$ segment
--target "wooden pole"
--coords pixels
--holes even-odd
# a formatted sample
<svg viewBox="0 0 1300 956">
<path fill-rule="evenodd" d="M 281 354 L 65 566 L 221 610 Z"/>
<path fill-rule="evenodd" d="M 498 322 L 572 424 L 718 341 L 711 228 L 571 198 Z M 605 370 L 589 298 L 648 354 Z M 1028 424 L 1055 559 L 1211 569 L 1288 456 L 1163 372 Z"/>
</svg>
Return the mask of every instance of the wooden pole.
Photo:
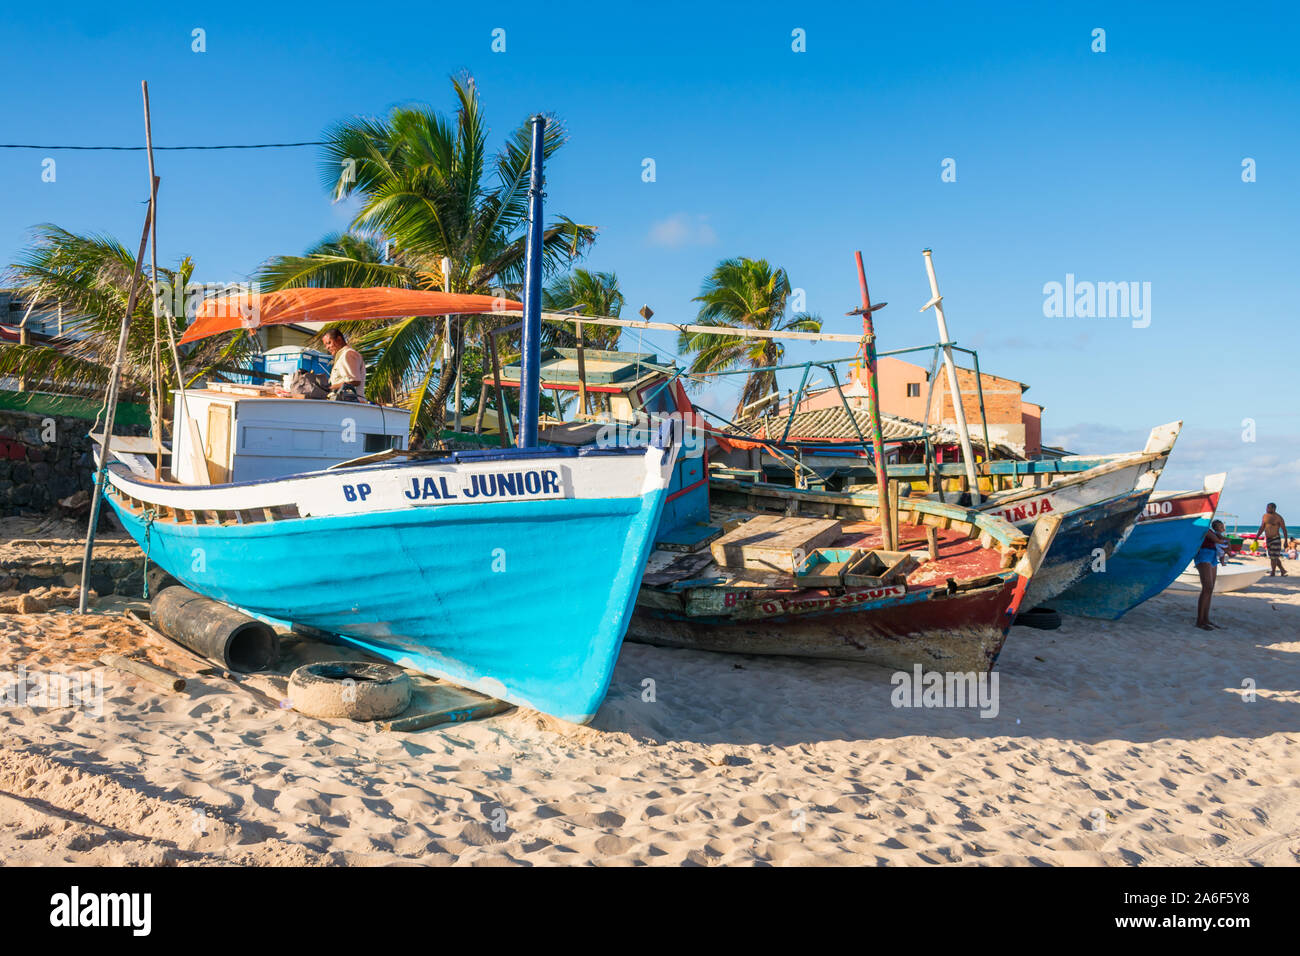
<svg viewBox="0 0 1300 956">
<path fill-rule="evenodd" d="M 486 382 L 481 383 L 474 428 L 474 434 L 481 434 L 485 409 L 485 405 L 488 389 Z"/>
<path fill-rule="evenodd" d="M 900 514 L 899 504 L 900 488 L 900 482 L 896 479 L 889 482 L 889 506 L 891 537 L 891 545 L 890 550 L 897 550 L 900 542 L 899 524 Z"/>
<path fill-rule="evenodd" d="M 893 534 L 893 522 L 888 491 L 888 478 L 883 445 L 883 433 L 879 403 L 876 348 L 872 312 L 885 304 L 872 308 L 861 251 L 856 254 L 862 306 L 859 311 L 862 316 L 864 361 L 867 374 L 868 411 L 871 428 L 883 541 L 885 550 L 895 550 L 897 544 Z"/>
<path fill-rule="evenodd" d="M 161 478 L 162 438 L 162 422 L 164 401 L 160 349 L 160 317 L 159 313 L 156 235 L 156 208 L 157 180 L 155 174 L 151 132 L 151 113 L 147 81 L 142 81 L 142 92 L 151 205 L 153 212 L 150 222 L 150 256 L 151 274 L 150 279 L 153 322 L 153 340 L 151 356 L 151 393 L 155 395 L 155 407 L 151 422 L 155 453 L 155 478 Z M 173 419 L 173 442 L 175 423 Z"/>
<path fill-rule="evenodd" d="M 501 379 L 501 373 L 496 340 L 496 330 L 489 332 L 491 358 L 496 391 L 498 418 L 498 428 L 501 448 L 509 447 L 507 436 L 508 432 L 507 424 L 509 413 L 505 403 L 504 390 Z"/>
<path fill-rule="evenodd" d="M 19 345 L 24 346 L 29 344 L 28 334 L 25 323 L 19 328 Z M 22 392 L 26 391 L 26 380 L 24 376 L 20 375 L 17 380 L 17 391 Z"/>
<path fill-rule="evenodd" d="M 36 300 L 33 296 L 29 301 L 19 328 L 19 344 L 24 346 L 30 343 L 27 326 L 30 316 L 36 304 Z M 22 392 L 26 390 L 26 379 L 20 375 L 17 382 L 17 391 Z M 59 322 L 59 332 L 62 333 L 62 316 L 60 303 Z"/>
<path fill-rule="evenodd" d="M 117 654 L 106 654 L 100 659 L 104 664 L 115 669 L 130 673 L 148 682 L 165 689 L 178 693 L 184 690 L 187 683 L 185 679 L 173 673 L 146 663 L 129 659 Z"/>
<path fill-rule="evenodd" d="M 182 423 L 187 432 L 194 483 L 210 484 L 205 460 L 202 455 L 201 442 L 196 423 L 189 417 L 185 397 L 185 379 L 175 338 L 172 317 L 169 311 L 162 319 L 166 330 L 169 349 L 177 379 L 178 402 L 173 410 L 172 429 L 172 473 L 176 471 L 176 455 L 180 442 L 177 425 Z M 147 82 L 142 81 L 146 134 L 146 146 L 150 175 L 151 191 L 150 200 L 152 208 L 156 208 L 157 193 L 160 180 L 154 173 L 154 160 L 151 133 L 151 113 L 149 103 Z M 152 288 L 154 303 L 155 333 L 155 348 L 160 347 L 157 340 L 160 304 L 157 293 L 156 225 L 151 225 L 151 244 Z M 158 388 L 160 416 L 163 403 L 161 364 L 156 367 L 155 379 Z M 160 481 L 163 477 L 159 458 L 155 474 Z"/>
<path fill-rule="evenodd" d="M 920 311 L 933 307 L 936 316 L 950 393 L 953 401 L 955 418 L 973 504 L 977 506 L 981 503 L 978 481 L 964 407 L 949 339 L 943 307 L 933 263 L 931 250 L 925 249 L 923 254 L 932 295 L 931 299 Z"/>
<path fill-rule="evenodd" d="M 933 561 L 937 560 L 938 554 L 938 546 L 937 529 L 933 526 L 926 526 L 926 541 L 929 560 Z"/>
<path fill-rule="evenodd" d="M 585 315 L 579 316 L 564 313 L 544 312 L 541 317 L 544 321 L 588 324 L 649 331 L 660 330 L 679 332 L 688 332 L 735 337 L 818 342 L 822 341 L 861 344 L 861 336 L 839 333 L 774 331 L 762 329 L 737 328 L 725 326 L 680 325 L 664 322 L 640 321 L 604 316 Z M 520 310 L 501 310 L 493 314 L 517 316 L 522 315 Z"/>
<path fill-rule="evenodd" d="M 585 370 L 583 322 L 577 321 L 575 327 L 578 374 L 579 405 L 582 415 L 589 414 L 588 400 L 585 379 Z"/>
<path fill-rule="evenodd" d="M 452 431 L 459 432 L 461 428 L 462 379 L 463 349 L 464 337 L 463 322 L 458 319 L 454 324 L 455 329 L 454 366 L 453 371 L 455 375 L 453 403 L 455 410 Z M 451 261 L 449 257 L 442 257 L 441 264 L 444 281 L 444 291 L 448 293 L 452 292 L 451 271 Z M 446 328 L 449 338 L 453 327 L 453 317 L 448 315 Z M 444 362 L 444 374 L 446 374 L 446 362 Z"/>
<path fill-rule="evenodd" d="M 141 271 L 152 220 L 153 202 L 151 197 L 148 207 L 132 278 L 127 306 L 123 318 L 114 363 L 111 369 L 107 394 L 103 440 L 91 506 L 81 574 L 78 613 L 85 614 L 87 607 L 88 584 L 93 553 L 94 539 L 103 497 L 107 466 L 111 458 L 110 450 L 122 367 L 127 349 L 131 317 L 137 304 L 140 285 Z"/>
<path fill-rule="evenodd" d="M 459 434 L 462 426 L 462 387 L 463 379 L 462 375 L 464 336 L 464 321 L 458 317 L 456 327 L 455 362 L 454 403 L 455 408 L 453 430 Z"/>
</svg>

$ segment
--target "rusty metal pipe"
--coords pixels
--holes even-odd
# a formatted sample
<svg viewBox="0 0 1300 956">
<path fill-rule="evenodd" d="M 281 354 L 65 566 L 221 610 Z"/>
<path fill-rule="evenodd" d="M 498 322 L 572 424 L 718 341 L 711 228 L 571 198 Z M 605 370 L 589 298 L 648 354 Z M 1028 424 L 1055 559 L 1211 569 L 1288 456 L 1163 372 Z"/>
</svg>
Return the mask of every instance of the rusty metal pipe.
<svg viewBox="0 0 1300 956">
<path fill-rule="evenodd" d="M 209 599 L 181 586 L 172 586 L 160 591 L 151 601 L 151 623 L 168 637 L 203 657 L 232 671 L 247 673 L 271 668 L 279 660 L 279 637 L 269 625 L 219 602 Z"/>
</svg>

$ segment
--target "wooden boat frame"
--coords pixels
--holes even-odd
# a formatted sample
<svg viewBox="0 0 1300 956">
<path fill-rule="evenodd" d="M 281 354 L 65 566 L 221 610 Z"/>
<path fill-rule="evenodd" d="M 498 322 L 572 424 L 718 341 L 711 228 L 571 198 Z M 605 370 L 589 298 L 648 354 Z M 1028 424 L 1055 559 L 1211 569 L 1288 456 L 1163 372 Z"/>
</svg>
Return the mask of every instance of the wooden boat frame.
<svg viewBox="0 0 1300 956">
<path fill-rule="evenodd" d="M 919 664 L 961 671 L 991 670 L 1032 577 L 1046 555 L 1062 519 L 1059 515 L 1044 516 L 1028 535 L 1001 518 L 970 509 L 917 498 L 903 498 L 897 502 L 899 523 L 952 531 L 999 555 L 997 571 L 972 577 L 949 577 L 945 585 L 893 585 L 882 588 L 800 588 L 792 575 L 770 575 L 768 583 L 748 584 L 710 578 L 658 583 L 642 583 L 628 640 L 660 645 L 729 652 L 843 659 L 903 668 Z M 879 523 L 881 510 L 876 492 L 837 493 L 715 478 L 710 481 L 710 502 L 721 511 L 729 506 L 754 514 L 772 513 Z M 930 621 L 931 615 L 941 606 L 946 625 Z"/>
</svg>

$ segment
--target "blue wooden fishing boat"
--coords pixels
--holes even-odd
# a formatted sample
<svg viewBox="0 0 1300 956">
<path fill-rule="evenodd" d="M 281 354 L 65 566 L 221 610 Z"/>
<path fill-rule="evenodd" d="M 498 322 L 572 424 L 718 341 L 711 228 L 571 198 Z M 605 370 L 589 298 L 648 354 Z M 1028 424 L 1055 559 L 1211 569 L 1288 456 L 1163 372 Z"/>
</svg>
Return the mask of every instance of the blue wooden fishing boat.
<svg viewBox="0 0 1300 956">
<path fill-rule="evenodd" d="M 664 450 L 579 448 L 455 453 L 448 457 L 333 468 L 290 476 L 213 485 L 184 485 L 134 474 L 137 458 L 121 452 L 108 468 L 108 502 L 150 558 L 195 592 L 263 616 L 319 628 L 390 661 L 576 722 L 590 721 L 604 697 L 633 606 L 665 497 L 673 453 Z"/>
<path fill-rule="evenodd" d="M 1092 571 L 1054 600 L 1053 605 L 1057 610 L 1076 615 L 1113 620 L 1172 585 L 1191 561 L 1213 519 L 1226 476 L 1219 474 L 1206 477 L 1202 490 L 1158 493 L 1152 496 L 1126 541 L 1103 565 Z"/>
<path fill-rule="evenodd" d="M 1175 422 L 1153 428 L 1143 451 L 1107 456 L 1085 471 L 1056 476 L 1044 484 L 1037 477 L 1021 488 L 995 493 L 977 506 L 979 511 L 998 515 L 1025 531 L 1039 518 L 1053 513 L 1063 518 L 1051 549 L 1029 587 L 1024 606 L 1030 608 L 1053 601 L 1118 551 L 1130 533 L 1147 505 L 1180 432 L 1182 422 Z"/>
<path fill-rule="evenodd" d="M 541 253 L 541 147 L 544 118 L 533 124 L 533 159 L 524 310 L 524 368 L 518 448 L 424 454 L 405 450 L 406 410 L 365 404 L 292 398 L 258 386 L 216 386 L 178 391 L 170 469 L 160 469 L 131 442 L 101 441 L 99 486 L 115 512 L 149 558 L 197 593 L 263 616 L 318 628 L 388 660 L 578 723 L 592 719 L 606 692 L 660 517 L 677 452 L 664 432 L 643 447 L 540 448 L 537 439 Z M 493 312 L 520 306 L 487 297 L 393 289 L 300 289 L 257 296 L 233 305 L 218 299 L 206 304 L 182 341 L 235 328 L 291 322 Z"/>
</svg>

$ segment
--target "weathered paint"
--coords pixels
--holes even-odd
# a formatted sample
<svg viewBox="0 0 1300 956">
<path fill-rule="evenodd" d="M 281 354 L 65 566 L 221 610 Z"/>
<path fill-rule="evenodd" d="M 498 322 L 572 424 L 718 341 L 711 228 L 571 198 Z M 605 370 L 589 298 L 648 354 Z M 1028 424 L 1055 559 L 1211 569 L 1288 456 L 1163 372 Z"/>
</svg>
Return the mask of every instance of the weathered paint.
<svg viewBox="0 0 1300 956">
<path fill-rule="evenodd" d="M 1096 561 L 1103 557 L 1108 561 L 1131 530 L 1150 497 L 1151 491 L 1147 489 L 1129 493 L 1091 505 L 1078 508 L 1065 514 L 1059 531 L 1045 560 L 1030 584 L 1025 598 L 1025 608 L 1032 608 L 1051 601 L 1087 575 Z"/>
<path fill-rule="evenodd" d="M 1076 615 L 1116 620 L 1128 611 L 1169 587 L 1192 560 L 1213 518 L 1219 498 L 1218 490 L 1180 493 L 1149 501 L 1126 541 L 1105 563 L 1104 568 L 1090 572 L 1054 600 L 1053 605 L 1057 610 Z"/>
<path fill-rule="evenodd" d="M 319 628 L 386 659 L 511 702 L 535 708 L 574 722 L 590 721 L 604 696 L 633 606 L 666 491 L 656 452 L 569 457 L 563 464 L 576 470 L 618 470 L 623 495 L 454 503 L 431 499 L 417 506 L 361 511 L 338 495 L 337 513 L 244 524 L 196 524 L 157 520 L 147 526 L 138 510 L 125 507 L 120 490 L 108 499 L 129 532 L 159 565 L 196 592 L 260 615 Z M 198 499 L 223 492 L 217 489 L 134 482 L 116 476 L 136 496 L 192 493 Z M 371 468 L 342 470 L 320 480 L 380 485 Z M 425 474 L 430 464 L 412 463 L 384 474 L 396 489 L 408 486 L 405 473 Z M 504 455 L 529 463 L 546 460 L 535 452 Z M 627 459 L 644 461 L 640 474 L 626 474 Z M 454 464 L 444 467 L 468 473 L 479 465 Z M 300 478 L 261 485 L 295 485 Z M 592 487 L 609 486 L 597 477 Z"/>
<path fill-rule="evenodd" d="M 957 506 L 916 499 L 902 499 L 899 533 L 906 550 L 925 547 L 927 529 L 937 532 L 938 558 L 931 562 L 924 551 L 903 584 L 855 588 L 796 587 L 792 575 L 723 569 L 690 563 L 681 573 L 706 579 L 718 574 L 768 580 L 769 584 L 682 581 L 642 585 L 628 639 L 644 643 L 724 652 L 831 658 L 910 668 L 913 664 L 963 671 L 986 671 L 993 666 L 1036 568 L 1027 558 L 1028 538 L 1002 519 Z M 881 528 L 875 517 L 879 499 L 873 492 L 846 494 L 801 490 L 723 479 L 710 482 L 714 496 L 727 504 L 748 504 L 748 514 L 795 513 L 820 517 L 834 516 L 843 522 L 836 548 L 880 548 Z M 1051 534 L 1042 545 L 1050 556 Z M 654 580 L 666 581 L 660 570 Z"/>
<path fill-rule="evenodd" d="M 919 664 L 940 670 L 985 672 L 992 669 L 1006 638 L 1008 625 L 1017 611 L 1019 576 L 1009 571 L 987 586 L 949 595 L 945 588 L 926 587 L 897 594 L 895 589 L 873 600 L 847 595 L 848 604 L 794 610 L 790 613 L 748 615 L 744 613 L 693 616 L 639 602 L 629 630 L 629 640 L 662 646 L 746 654 L 794 656 L 856 661 L 903 669 Z"/>
</svg>

